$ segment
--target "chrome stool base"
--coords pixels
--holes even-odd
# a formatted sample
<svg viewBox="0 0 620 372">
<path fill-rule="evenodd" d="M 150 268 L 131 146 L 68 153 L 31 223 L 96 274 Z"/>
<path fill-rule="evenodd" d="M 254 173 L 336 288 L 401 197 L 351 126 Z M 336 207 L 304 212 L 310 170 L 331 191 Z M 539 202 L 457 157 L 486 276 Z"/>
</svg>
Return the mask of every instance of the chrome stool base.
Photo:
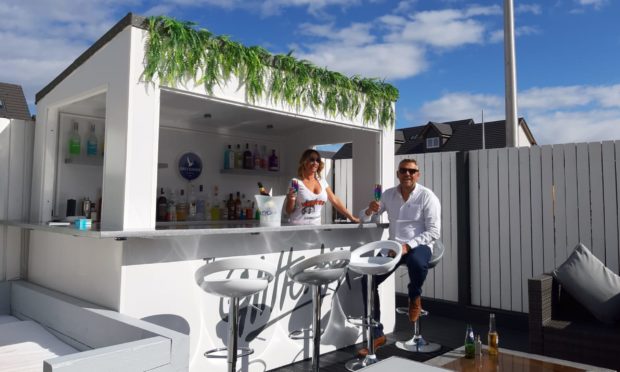
<svg viewBox="0 0 620 372">
<path fill-rule="evenodd" d="M 345 365 L 345 368 L 349 371 L 356 371 L 368 366 L 376 363 L 379 361 L 376 355 L 368 355 L 364 358 L 356 359 L 348 361 Z"/>
<path fill-rule="evenodd" d="M 224 347 L 222 348 L 217 348 L 206 351 L 203 355 L 207 358 L 228 358 L 228 348 Z M 254 353 L 254 349 L 247 347 L 238 347 L 236 352 L 237 357 L 242 357 L 250 355 Z M 221 353 L 223 354 L 216 354 Z"/>
<path fill-rule="evenodd" d="M 421 336 L 413 336 L 410 340 L 406 341 L 400 341 L 396 342 L 396 347 L 403 350 L 415 353 L 431 353 L 439 351 L 441 349 L 441 345 L 434 343 L 430 343 L 427 341 Z"/>
</svg>

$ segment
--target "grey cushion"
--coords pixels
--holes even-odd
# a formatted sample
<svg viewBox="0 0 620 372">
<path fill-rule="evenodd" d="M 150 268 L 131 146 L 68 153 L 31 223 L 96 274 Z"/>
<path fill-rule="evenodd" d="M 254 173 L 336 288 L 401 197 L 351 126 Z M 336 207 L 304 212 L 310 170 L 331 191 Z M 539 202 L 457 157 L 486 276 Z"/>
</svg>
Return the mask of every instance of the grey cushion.
<svg viewBox="0 0 620 372">
<path fill-rule="evenodd" d="M 620 277 L 610 270 L 580 242 L 565 262 L 559 267 L 553 273 L 564 289 L 570 293 L 574 298 L 586 308 L 599 320 L 607 324 L 614 324 L 620 320 Z"/>
</svg>

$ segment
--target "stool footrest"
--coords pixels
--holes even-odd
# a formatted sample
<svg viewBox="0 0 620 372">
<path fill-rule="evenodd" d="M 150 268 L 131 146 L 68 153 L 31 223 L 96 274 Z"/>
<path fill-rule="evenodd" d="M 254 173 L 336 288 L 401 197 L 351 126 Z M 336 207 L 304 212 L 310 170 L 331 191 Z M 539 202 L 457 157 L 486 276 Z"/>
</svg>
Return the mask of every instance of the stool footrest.
<svg viewBox="0 0 620 372">
<path fill-rule="evenodd" d="M 408 315 L 408 307 L 397 307 L 396 309 L 396 313 L 399 314 L 404 315 Z M 430 313 L 422 308 L 420 315 L 421 316 L 426 316 Z"/>
<path fill-rule="evenodd" d="M 312 339 L 314 334 L 313 329 L 309 328 L 305 329 L 303 329 L 295 330 L 289 333 L 288 337 L 295 340 L 302 339 Z M 321 330 L 321 335 L 323 332 L 323 330 Z M 303 334 L 307 333 L 307 335 Z"/>
<path fill-rule="evenodd" d="M 224 347 L 222 348 L 217 348 L 206 351 L 203 355 L 207 358 L 226 358 L 229 356 L 224 352 L 228 352 L 228 348 Z M 244 347 L 238 347 L 237 350 L 237 358 L 238 358 L 250 355 L 254 353 L 254 351 L 252 348 Z M 224 353 L 220 355 L 215 353 Z"/>
<path fill-rule="evenodd" d="M 369 327 L 378 327 L 380 323 L 375 320 L 371 320 L 371 323 L 366 322 L 365 318 L 355 317 L 347 317 L 347 322 L 355 326 L 360 327 L 368 328 Z"/>
</svg>

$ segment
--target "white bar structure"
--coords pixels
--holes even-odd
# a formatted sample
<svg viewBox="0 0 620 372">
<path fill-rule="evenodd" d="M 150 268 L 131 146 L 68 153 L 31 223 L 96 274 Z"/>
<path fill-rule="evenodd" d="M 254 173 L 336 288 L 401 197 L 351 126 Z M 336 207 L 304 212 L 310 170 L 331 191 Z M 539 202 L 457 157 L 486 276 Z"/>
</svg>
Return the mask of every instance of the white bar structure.
<svg viewBox="0 0 620 372">
<path fill-rule="evenodd" d="M 289 282 L 285 269 L 300 259 L 330 250 L 353 249 L 367 242 L 387 237 L 385 226 L 375 224 L 359 225 L 331 224 L 331 210 L 324 211 L 324 226 L 284 226 L 276 228 L 258 227 L 258 223 L 194 225 L 180 227 L 156 225 L 156 201 L 159 187 L 185 188 L 189 185 L 178 174 L 176 165 L 184 152 L 193 151 L 203 160 L 203 173 L 195 183 L 221 187 L 218 201 L 237 189 L 250 197 L 256 193 L 256 181 L 262 181 L 277 194 L 284 194 L 292 177 L 296 176 L 299 157 L 303 150 L 324 144 L 354 142 L 354 160 L 348 164 L 346 185 L 343 200 L 355 214 L 372 198 L 375 182 L 390 188 L 394 183 L 394 127 L 381 127 L 377 122 L 363 123 L 362 112 L 354 119 L 331 115 L 320 109 L 292 107 L 263 98 L 253 103 L 247 101 L 245 86 L 235 77 L 208 93 L 198 79 L 170 86 L 142 81 L 148 32 L 143 18 L 129 14 L 37 95 L 37 125 L 31 125 L 30 146 L 20 147 L 16 132 L 0 120 L 0 144 L 11 142 L 11 146 L 0 146 L 0 163 L 0 182 L 0 280 L 17 277 L 136 318 L 144 319 L 190 335 L 190 371 L 219 370 L 220 360 L 203 358 L 204 351 L 225 344 L 223 334 L 225 301 L 205 293 L 194 283 L 194 271 L 207 259 L 255 255 L 278 266 L 277 277 L 264 293 L 243 301 L 265 305 L 260 313 L 250 307 L 242 318 L 240 344 L 249 344 L 256 352 L 238 362 L 247 371 L 264 371 L 307 358 L 309 351 L 303 342 L 287 338 L 292 329 L 307 328 L 309 300 L 302 286 Z M 363 311 L 360 283 L 349 276 L 337 292 L 325 295 L 322 316 L 330 314 L 327 326 L 340 330 L 324 341 L 322 353 L 361 342 L 362 331 L 347 324 L 346 315 L 360 316 Z M 220 172 L 226 143 L 259 143 L 277 150 L 280 161 L 279 172 Z M 47 227 L 47 222 L 66 215 L 67 199 L 87 197 L 96 201 L 97 186 L 102 189 L 101 229 L 83 232 L 72 227 Z M 83 139 L 92 123 L 103 150 L 94 157 L 68 157 L 67 142 L 75 121 Z M 388 279 L 382 286 L 383 322 L 388 333 L 394 327 L 394 282 Z M 328 181 L 339 168 L 328 162 L 324 175 Z M 12 152 L 23 150 L 24 154 L 15 157 Z"/>
</svg>

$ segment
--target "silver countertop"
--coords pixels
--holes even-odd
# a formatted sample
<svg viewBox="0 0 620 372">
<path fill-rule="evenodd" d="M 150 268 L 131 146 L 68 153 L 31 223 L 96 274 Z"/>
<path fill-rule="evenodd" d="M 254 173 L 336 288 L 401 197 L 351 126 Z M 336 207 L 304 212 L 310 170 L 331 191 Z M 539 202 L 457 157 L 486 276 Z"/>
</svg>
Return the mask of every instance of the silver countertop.
<svg viewBox="0 0 620 372">
<path fill-rule="evenodd" d="M 48 224 L 17 221 L 0 220 L 0 224 L 34 230 L 46 231 L 75 236 L 95 238 L 162 238 L 186 236 L 217 235 L 246 234 L 257 234 L 269 232 L 323 231 L 351 229 L 378 228 L 387 228 L 387 224 L 368 223 L 364 224 L 346 223 L 315 225 L 296 225 L 286 224 L 276 227 L 266 227 L 260 226 L 258 221 L 221 221 L 206 223 L 191 222 L 170 224 L 166 223 L 160 224 L 153 230 L 128 230 L 122 231 L 100 230 L 97 223 L 90 228 L 82 230 L 72 226 L 49 226 Z"/>
</svg>

